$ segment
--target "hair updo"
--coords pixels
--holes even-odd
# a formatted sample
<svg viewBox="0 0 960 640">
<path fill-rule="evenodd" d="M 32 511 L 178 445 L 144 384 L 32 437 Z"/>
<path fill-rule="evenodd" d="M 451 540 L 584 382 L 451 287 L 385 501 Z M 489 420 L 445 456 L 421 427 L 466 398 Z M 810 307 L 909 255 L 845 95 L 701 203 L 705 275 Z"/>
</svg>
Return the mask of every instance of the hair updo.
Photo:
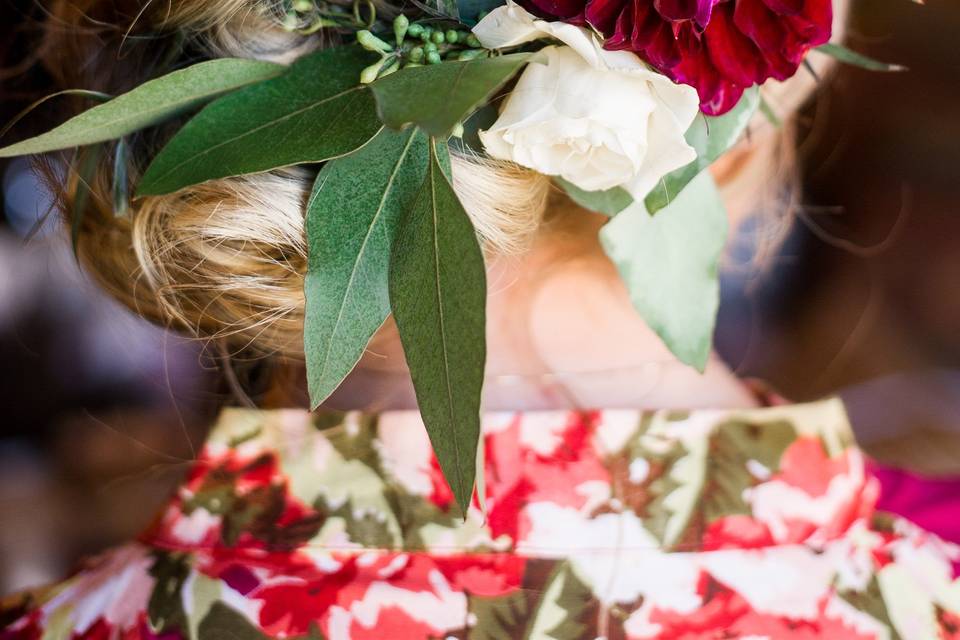
<svg viewBox="0 0 960 640">
<path fill-rule="evenodd" d="M 110 194 L 112 162 L 104 160 L 93 182 L 90 203 L 78 229 L 77 248 L 81 261 L 114 296 L 146 318 L 207 338 L 228 338 L 233 348 L 253 347 L 259 352 L 302 358 L 303 284 L 307 263 L 303 213 L 314 174 L 304 167 L 210 181 L 168 195 L 136 198 L 127 217 L 114 217 Z M 306 37 L 283 29 L 280 3 L 263 0 L 57 0 L 50 10 L 39 55 L 59 88 L 83 88 L 118 94 L 176 66 L 214 57 L 246 57 L 286 63 L 312 50 L 335 44 L 334 36 L 322 32 Z M 548 177 L 510 163 L 472 156 L 452 155 L 453 184 L 489 253 L 522 252 L 541 224 L 552 192 Z M 750 136 L 717 176 L 728 203 L 735 207 L 754 208 L 769 200 L 792 201 L 796 194 L 791 126 L 773 127 L 761 117 L 754 121 Z M 812 75 L 803 73 L 764 94 L 786 123 L 813 86 Z M 129 175 L 134 184 L 149 158 L 173 132 L 172 126 L 131 136 Z M 67 218 L 72 218 L 78 179 L 73 169 L 64 174 L 49 166 L 46 172 Z M 377 10 L 390 17 L 397 9 L 377 1 Z M 769 209 L 787 209 L 782 203 Z"/>
</svg>

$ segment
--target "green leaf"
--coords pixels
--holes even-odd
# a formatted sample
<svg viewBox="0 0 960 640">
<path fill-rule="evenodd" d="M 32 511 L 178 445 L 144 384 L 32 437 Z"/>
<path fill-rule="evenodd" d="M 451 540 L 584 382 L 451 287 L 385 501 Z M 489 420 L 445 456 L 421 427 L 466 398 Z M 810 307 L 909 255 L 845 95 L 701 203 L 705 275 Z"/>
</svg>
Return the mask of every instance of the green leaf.
<svg viewBox="0 0 960 640">
<path fill-rule="evenodd" d="M 0 139 L 15 126 L 19 121 L 45 102 L 54 98 L 66 95 L 72 95 L 84 97 L 95 100 L 102 103 L 111 100 L 114 96 L 102 92 L 77 89 L 68 89 L 49 94 L 33 102 L 22 110 L 0 130 Z"/>
<path fill-rule="evenodd" d="M 573 201 L 584 208 L 612 217 L 619 213 L 633 203 L 633 197 L 623 187 L 615 187 L 601 191 L 586 191 L 560 177 L 555 177 L 554 181 L 563 188 Z"/>
<path fill-rule="evenodd" d="M 394 129 L 400 129 L 412 124 L 420 127 L 432 136 L 446 138 L 454 128 L 478 107 L 483 104 L 530 59 L 531 54 L 519 53 L 489 58 L 480 58 L 468 61 L 450 61 L 440 64 L 409 68 L 382 78 L 369 85 L 376 97 L 378 112 L 383 123 Z"/>
<path fill-rule="evenodd" d="M 149 81 L 126 93 L 77 115 L 49 132 L 1 149 L 0 157 L 34 154 L 112 140 L 158 123 L 191 109 L 216 96 L 249 84 L 275 77 L 283 71 L 284 66 L 261 61 L 225 58 L 202 62 Z"/>
<path fill-rule="evenodd" d="M 719 301 L 718 264 L 725 240 L 727 220 L 722 201 L 709 172 L 704 172 L 688 185 L 668 207 L 655 216 L 650 216 L 641 203 L 637 203 L 611 220 L 601 231 L 600 236 L 605 251 L 617 267 L 635 306 L 648 324 L 680 360 L 702 371 L 708 359 Z"/>
<path fill-rule="evenodd" d="M 390 249 L 401 214 L 410 208 L 423 182 L 429 161 L 428 139 L 423 133 L 412 128 L 400 133 L 386 129 L 356 153 L 329 162 L 319 174 L 307 207 L 306 220 L 309 262 L 305 283 L 306 311 L 304 336 L 308 383 L 312 408 L 316 407 L 328 397 L 358 362 L 370 338 L 390 313 L 388 281 Z"/>
<path fill-rule="evenodd" d="M 871 71 L 882 72 L 899 72 L 906 71 L 907 67 L 895 64 L 881 62 L 864 55 L 851 50 L 841 44 L 829 43 L 817 47 L 815 50 L 831 57 L 843 63 Z"/>
<path fill-rule="evenodd" d="M 299 59 L 281 76 L 227 95 L 211 103 L 185 125 L 156 156 L 144 175 L 137 195 L 160 195 L 212 179 L 260 172 L 296 164 L 323 161 L 353 152 L 375 135 L 382 126 L 377 120 L 372 94 L 359 84 L 359 73 L 377 57 L 357 46 L 352 45 L 322 50 Z"/>
<path fill-rule="evenodd" d="M 390 300 L 416 393 L 420 411 L 442 470 L 464 515 L 474 488 L 478 442 L 480 433 L 479 412 L 486 352 L 485 337 L 486 276 L 482 253 L 472 224 L 444 172 L 449 172 L 449 159 L 446 145 L 431 139 L 431 157 L 426 178 L 412 208 L 404 215 L 392 253 L 389 277 Z"/>
<path fill-rule="evenodd" d="M 697 160 L 665 176 L 660 183 L 645 199 L 645 206 L 649 213 L 653 214 L 668 206 L 691 181 L 721 155 L 737 143 L 759 105 L 760 101 L 759 89 L 755 87 L 746 91 L 740 101 L 730 112 L 717 117 L 698 116 L 685 135 L 687 141 L 697 152 Z"/>
</svg>

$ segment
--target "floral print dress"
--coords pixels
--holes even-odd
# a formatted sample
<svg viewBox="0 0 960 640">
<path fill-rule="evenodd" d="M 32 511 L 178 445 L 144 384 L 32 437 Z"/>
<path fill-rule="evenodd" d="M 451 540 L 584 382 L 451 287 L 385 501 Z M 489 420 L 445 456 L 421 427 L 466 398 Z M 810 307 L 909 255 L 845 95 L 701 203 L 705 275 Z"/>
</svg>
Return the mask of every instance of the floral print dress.
<svg viewBox="0 0 960 640">
<path fill-rule="evenodd" d="M 498 413 L 483 418 L 485 485 L 465 518 L 458 510 L 415 413 L 313 415 L 299 411 L 226 410 L 181 488 L 150 529 L 136 541 L 91 560 L 66 582 L 9 598 L 0 605 L 0 639 L 78 638 L 256 640 L 267 638 L 353 640 L 490 639 L 656 639 L 736 638 L 927 639 L 960 638 L 960 583 L 953 574 L 960 550 L 900 519 L 874 510 L 879 488 L 854 445 L 839 401 L 742 411 L 655 412 L 621 411 Z"/>
</svg>

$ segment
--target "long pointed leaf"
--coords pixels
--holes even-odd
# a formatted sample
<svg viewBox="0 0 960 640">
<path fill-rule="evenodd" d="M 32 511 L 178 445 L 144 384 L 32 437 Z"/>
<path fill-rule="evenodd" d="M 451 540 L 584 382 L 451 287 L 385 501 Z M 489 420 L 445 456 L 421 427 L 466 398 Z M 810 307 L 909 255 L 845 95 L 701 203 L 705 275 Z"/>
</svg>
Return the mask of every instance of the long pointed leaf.
<svg viewBox="0 0 960 640">
<path fill-rule="evenodd" d="M 50 100 L 61 96 L 70 95 L 89 98 L 101 103 L 108 101 L 114 97 L 109 94 L 96 91 L 77 89 L 67 89 L 44 96 L 36 100 L 23 109 L 0 129 L 0 139 L 4 136 L 21 120 L 32 112 L 41 105 Z"/>
<path fill-rule="evenodd" d="M 296 164 L 325 161 L 354 151 L 374 136 L 382 126 L 377 118 L 372 94 L 359 84 L 360 71 L 376 57 L 357 46 L 352 45 L 322 50 L 299 59 L 281 76 L 220 98 L 207 106 L 181 129 L 158 154 L 145 172 L 137 195 L 160 195 L 212 179 L 260 172 Z"/>
<path fill-rule="evenodd" d="M 421 132 L 412 128 L 400 133 L 386 129 L 356 153 L 329 162 L 319 174 L 307 207 L 306 219 L 309 261 L 305 284 L 306 314 L 304 335 L 308 383 L 312 407 L 316 407 L 332 393 L 360 359 L 369 340 L 390 313 L 388 281 L 390 249 L 401 215 L 410 208 L 423 183 L 429 162 L 428 138 Z"/>
<path fill-rule="evenodd" d="M 237 88 L 274 77 L 284 70 L 284 66 L 266 62 L 238 59 L 217 59 L 196 64 L 149 81 L 126 93 L 77 115 L 49 132 L 0 149 L 0 157 L 34 154 L 112 140 L 163 121 L 197 106 L 214 97 Z"/>
<path fill-rule="evenodd" d="M 577 204 L 587 209 L 612 217 L 616 215 L 633 203 L 633 199 L 629 192 L 621 187 L 615 187 L 600 191 L 586 191 L 560 177 L 555 177 L 554 182 L 564 189 L 569 197 Z"/>
<path fill-rule="evenodd" d="M 759 89 L 755 87 L 746 91 L 734 109 L 724 115 L 715 117 L 699 116 L 685 134 L 686 140 L 697 152 L 697 160 L 665 176 L 660 183 L 645 199 L 645 206 L 650 215 L 668 206 L 693 179 L 739 140 L 760 103 Z"/>
<path fill-rule="evenodd" d="M 704 172 L 688 185 L 671 205 L 655 216 L 650 216 L 639 201 L 619 214 L 602 228 L 600 238 L 605 251 L 614 263 L 628 289 L 631 300 L 646 322 L 680 360 L 702 371 L 709 357 L 719 300 L 718 265 L 726 235 L 727 221 L 725 209 L 709 172 Z"/>
<path fill-rule="evenodd" d="M 423 419 L 439 462 L 460 507 L 465 514 L 473 492 L 480 430 L 479 412 L 486 354 L 485 333 L 486 278 L 482 253 L 473 226 L 443 171 L 449 164 L 446 145 L 431 139 L 431 159 L 427 175 L 416 201 L 404 217 L 392 252 L 389 280 L 391 306 L 395 317 Z"/>
<path fill-rule="evenodd" d="M 831 57 L 842 63 L 861 68 L 866 70 L 880 72 L 899 72 L 906 71 L 907 67 L 901 65 L 881 62 L 854 51 L 840 44 L 831 43 L 818 46 L 815 50 Z"/>
<path fill-rule="evenodd" d="M 447 137 L 454 127 L 481 105 L 531 58 L 531 54 L 520 53 L 490 58 L 480 58 L 468 61 L 451 61 L 440 64 L 411 68 L 383 77 L 370 85 L 376 97 L 378 111 L 384 124 L 396 129 L 415 124 L 431 135 L 438 137 Z"/>
</svg>

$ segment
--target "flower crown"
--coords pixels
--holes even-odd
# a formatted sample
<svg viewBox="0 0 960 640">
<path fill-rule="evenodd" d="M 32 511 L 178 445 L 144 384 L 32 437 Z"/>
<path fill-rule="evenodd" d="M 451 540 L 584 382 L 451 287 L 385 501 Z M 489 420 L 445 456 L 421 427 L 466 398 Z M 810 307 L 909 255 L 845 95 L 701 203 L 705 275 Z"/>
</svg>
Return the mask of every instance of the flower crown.
<svg viewBox="0 0 960 640">
<path fill-rule="evenodd" d="M 440 0 L 389 21 L 378 19 L 373 2 L 357 0 L 351 9 L 325 0 L 294 0 L 286 5 L 284 28 L 305 34 L 324 29 L 347 33 L 347 44 L 307 54 L 288 66 L 246 59 L 215 59 L 172 71 L 115 98 L 89 91 L 71 91 L 104 101 L 48 132 L 0 150 L 0 158 L 79 147 L 73 233 L 87 207 L 89 182 L 105 143 L 113 141 L 115 215 L 128 216 L 127 135 L 196 111 L 151 161 L 133 197 L 163 195 L 210 180 L 322 162 L 305 210 L 309 260 L 306 278 L 305 353 L 312 406 L 322 404 L 357 363 L 371 337 L 391 312 L 396 319 L 422 416 L 442 468 L 462 510 L 469 504 L 476 479 L 480 402 L 485 360 L 485 266 L 477 235 L 451 184 L 449 149 L 511 161 L 550 176 L 580 205 L 612 217 L 601 233 L 602 245 L 621 273 L 637 309 L 680 360 L 702 370 L 708 356 L 718 302 L 717 265 L 725 235 L 725 212 L 706 166 L 737 142 L 757 108 L 766 110 L 758 86 L 769 78 L 783 80 L 795 74 L 811 48 L 870 69 L 895 70 L 831 43 L 832 0 L 523 0 Z"/>
</svg>

